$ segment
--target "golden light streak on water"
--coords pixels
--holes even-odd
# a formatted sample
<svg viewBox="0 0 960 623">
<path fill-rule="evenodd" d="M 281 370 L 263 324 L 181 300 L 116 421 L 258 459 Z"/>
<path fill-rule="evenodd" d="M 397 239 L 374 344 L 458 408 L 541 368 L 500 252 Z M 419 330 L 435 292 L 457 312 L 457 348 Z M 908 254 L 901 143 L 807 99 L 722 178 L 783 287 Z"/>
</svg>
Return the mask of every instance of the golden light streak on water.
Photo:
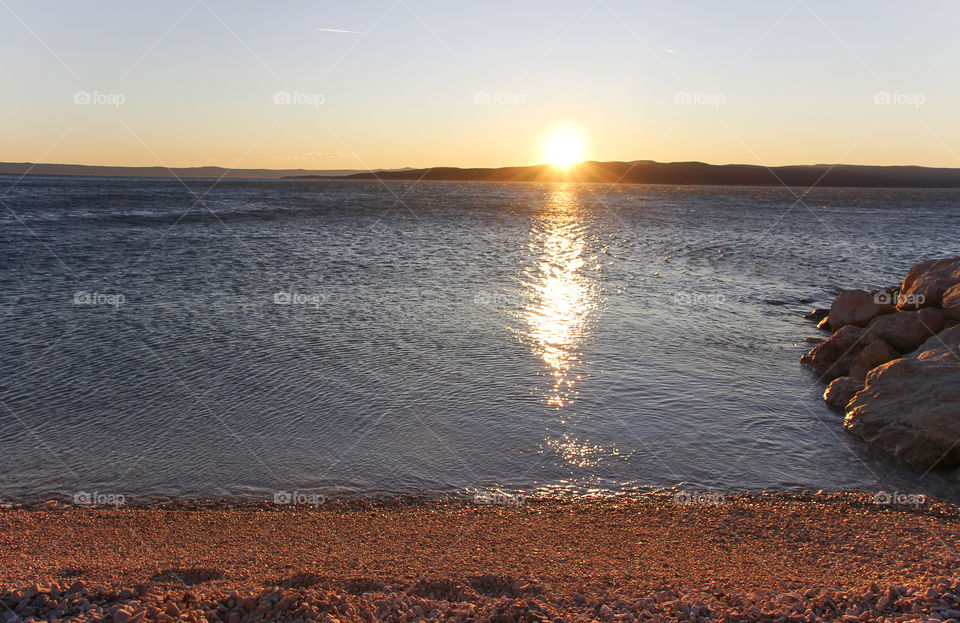
<svg viewBox="0 0 960 623">
<path fill-rule="evenodd" d="M 585 271 L 587 245 L 580 193 L 571 185 L 557 185 L 552 188 L 542 213 L 531 227 L 528 249 L 537 260 L 528 272 L 525 288 L 526 303 L 523 314 L 527 338 L 535 354 L 543 360 L 552 379 L 552 386 L 546 391 L 545 402 L 559 409 L 569 404 L 575 397 L 580 377 L 573 371 L 580 360 L 580 345 L 588 337 L 590 316 L 598 304 L 598 282 Z"/>
</svg>

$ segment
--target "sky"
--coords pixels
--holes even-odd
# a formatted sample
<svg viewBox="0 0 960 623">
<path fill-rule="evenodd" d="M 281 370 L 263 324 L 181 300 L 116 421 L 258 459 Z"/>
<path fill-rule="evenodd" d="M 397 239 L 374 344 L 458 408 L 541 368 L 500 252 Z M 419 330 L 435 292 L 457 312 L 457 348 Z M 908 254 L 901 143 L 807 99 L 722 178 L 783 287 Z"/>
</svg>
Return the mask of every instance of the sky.
<svg viewBox="0 0 960 623">
<path fill-rule="evenodd" d="M 349 1 L 125 0 L 0 0 L 0 114 L 0 161 L 179 167 L 212 165 L 237 168 L 353 169 L 446 166 L 507 166 L 543 163 L 545 144 L 561 128 L 581 138 L 585 159 L 683 161 L 774 165 L 836 163 L 960 167 L 960 1 L 763 0 L 697 1 L 598 0 L 566 1 L 353 0 Z"/>
</svg>

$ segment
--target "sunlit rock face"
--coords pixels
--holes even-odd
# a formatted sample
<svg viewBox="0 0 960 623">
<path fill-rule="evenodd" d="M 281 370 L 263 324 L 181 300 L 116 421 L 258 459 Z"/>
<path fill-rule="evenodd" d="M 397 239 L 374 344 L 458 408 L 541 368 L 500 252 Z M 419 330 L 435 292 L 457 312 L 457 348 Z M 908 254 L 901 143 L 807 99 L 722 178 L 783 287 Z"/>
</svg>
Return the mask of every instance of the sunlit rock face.
<svg viewBox="0 0 960 623">
<path fill-rule="evenodd" d="M 843 410 L 851 399 L 863 386 L 863 381 L 848 376 L 844 376 L 836 379 L 830 383 L 824 393 L 824 399 L 827 404 L 838 409 Z"/>
<path fill-rule="evenodd" d="M 947 318 L 941 309 L 927 308 L 923 310 L 882 315 L 873 319 L 865 329 L 852 324 L 845 325 L 826 341 L 818 345 L 802 358 L 802 362 L 810 366 L 813 371 L 824 380 L 829 381 L 842 376 L 864 377 L 869 370 L 893 358 L 897 352 L 910 352 L 943 328 Z M 883 342 L 874 346 L 863 356 L 863 351 L 877 341 Z M 852 373 L 857 363 L 856 374 Z"/>
<path fill-rule="evenodd" d="M 881 339 L 874 339 L 862 350 L 853 363 L 849 372 L 849 376 L 855 379 L 862 385 L 868 372 L 877 367 L 899 357 L 899 354 Z"/>
<path fill-rule="evenodd" d="M 857 393 L 846 407 L 845 427 L 875 446 L 920 469 L 946 469 L 960 465 L 960 361 L 960 348 L 954 345 L 926 351 L 915 358 L 897 359 L 875 369 L 867 375 L 865 388 Z"/>
<path fill-rule="evenodd" d="M 937 308 L 927 308 L 917 311 L 905 311 L 876 318 L 869 324 L 866 330 L 870 336 L 881 339 L 900 352 L 909 352 L 915 349 L 929 337 L 939 332 L 944 326 L 946 316 L 943 311 Z"/>
<path fill-rule="evenodd" d="M 848 324 L 864 327 L 875 317 L 882 314 L 896 312 L 895 306 L 888 304 L 878 303 L 873 293 L 857 289 L 841 292 L 837 297 L 830 308 L 829 321 L 831 329 L 838 330 Z"/>
<path fill-rule="evenodd" d="M 907 357 L 916 358 L 929 351 L 945 346 L 955 346 L 960 345 L 960 325 L 954 325 L 929 338 L 914 351 L 906 355 Z"/>
<path fill-rule="evenodd" d="M 802 358 L 802 362 L 810 366 L 813 371 L 823 380 L 830 381 L 839 377 L 847 376 L 851 367 L 862 350 L 869 344 L 866 331 L 859 327 L 852 325 L 846 325 L 838 331 L 826 341 L 818 345 Z"/>
<path fill-rule="evenodd" d="M 925 307 L 935 307 L 941 304 L 945 292 L 953 286 L 960 284 L 960 256 L 951 258 L 924 261 L 915 265 L 908 271 L 901 288 L 897 306 L 903 310 L 913 310 Z"/>
<path fill-rule="evenodd" d="M 956 320 L 960 320 L 960 284 L 956 284 L 944 292 L 942 299 L 942 308 L 949 317 Z"/>
</svg>

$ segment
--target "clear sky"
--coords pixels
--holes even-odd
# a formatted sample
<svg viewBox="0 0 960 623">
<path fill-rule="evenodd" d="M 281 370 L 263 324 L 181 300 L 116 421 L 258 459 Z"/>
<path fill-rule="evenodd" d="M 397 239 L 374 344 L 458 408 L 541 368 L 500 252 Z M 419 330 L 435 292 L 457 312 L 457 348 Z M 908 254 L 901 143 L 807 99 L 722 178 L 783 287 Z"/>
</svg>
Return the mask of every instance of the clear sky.
<svg viewBox="0 0 960 623">
<path fill-rule="evenodd" d="M 715 163 L 802 164 L 812 163 L 913 164 L 960 167 L 960 2 L 849 0 L 663 1 L 629 0 L 537 1 L 383 0 L 254 2 L 231 0 L 0 0 L 0 112 L 0 161 L 132 165 L 336 168 L 523 165 L 543 162 L 543 146 L 557 128 L 566 127 L 584 137 L 586 158 L 598 160 L 697 160 Z"/>
</svg>

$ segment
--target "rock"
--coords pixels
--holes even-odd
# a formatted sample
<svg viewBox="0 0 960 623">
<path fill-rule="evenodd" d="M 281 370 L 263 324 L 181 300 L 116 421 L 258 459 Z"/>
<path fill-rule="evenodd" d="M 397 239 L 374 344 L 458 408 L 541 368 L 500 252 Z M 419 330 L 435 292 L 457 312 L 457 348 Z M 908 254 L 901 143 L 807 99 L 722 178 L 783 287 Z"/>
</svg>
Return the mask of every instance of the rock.
<svg viewBox="0 0 960 623">
<path fill-rule="evenodd" d="M 805 343 L 818 344 L 825 342 L 823 341 L 827 341 L 822 338 L 812 337 L 808 337 L 803 340 Z"/>
<path fill-rule="evenodd" d="M 849 376 L 854 378 L 862 385 L 867 373 L 878 366 L 888 362 L 899 357 L 899 354 L 891 348 L 886 342 L 881 339 L 875 339 L 866 346 L 860 353 L 854 361 L 850 369 Z"/>
<path fill-rule="evenodd" d="M 913 358 L 915 358 L 927 351 L 932 350 L 946 346 L 955 346 L 960 345 L 960 325 L 946 328 L 935 335 L 928 338 L 919 346 L 907 356 Z"/>
<path fill-rule="evenodd" d="M 947 318 L 942 310 L 935 308 L 926 308 L 919 311 L 904 311 L 878 317 L 871 321 L 867 327 L 867 331 L 873 339 L 880 338 L 892 347 L 900 352 L 907 353 L 912 351 L 922 344 L 925 339 L 941 331 Z"/>
<path fill-rule="evenodd" d="M 829 314 L 829 325 L 834 330 L 838 330 L 844 326 L 852 324 L 857 326 L 864 327 L 874 318 L 879 315 L 896 311 L 895 306 L 877 304 L 873 294 L 864 290 L 855 289 L 841 292 L 836 298 L 831 306 Z"/>
<path fill-rule="evenodd" d="M 821 319 L 817 326 L 818 329 L 830 331 L 831 329 L 829 322 L 829 317 Z"/>
<path fill-rule="evenodd" d="M 824 393 L 824 399 L 828 405 L 838 408 L 843 410 L 851 399 L 863 386 L 863 381 L 854 378 L 850 376 L 844 376 L 835 379 L 829 384 Z"/>
<path fill-rule="evenodd" d="M 941 306 L 945 313 L 951 318 L 956 319 L 960 319 L 960 284 L 955 284 L 946 290 L 942 295 Z"/>
<path fill-rule="evenodd" d="M 960 346 L 955 345 L 928 350 L 914 358 L 903 358 L 888 362 L 868 373 L 865 386 L 847 405 L 845 427 L 871 444 L 919 469 L 939 468 L 946 469 L 960 465 L 960 384 Z"/>
<path fill-rule="evenodd" d="M 954 345 L 950 345 L 927 350 L 917 355 L 916 359 L 923 362 L 932 363 L 939 362 L 947 364 L 954 362 L 960 364 L 960 346 Z"/>
<path fill-rule="evenodd" d="M 829 310 L 827 309 L 817 308 L 803 315 L 803 319 L 812 320 L 818 323 L 823 319 L 829 317 Z"/>
<path fill-rule="evenodd" d="M 802 356 L 801 360 L 804 364 L 809 365 L 814 372 L 825 380 L 831 380 L 843 376 L 847 376 L 851 366 L 860 352 L 868 343 L 866 339 L 867 335 L 866 331 L 854 325 L 846 325 L 838 331 L 825 342 L 816 346 L 808 353 Z"/>
<path fill-rule="evenodd" d="M 911 267 L 902 285 L 897 305 L 902 310 L 913 310 L 925 307 L 937 306 L 941 304 L 944 293 L 953 286 L 960 283 L 960 256 L 938 260 L 928 260 L 917 264 Z"/>
</svg>

